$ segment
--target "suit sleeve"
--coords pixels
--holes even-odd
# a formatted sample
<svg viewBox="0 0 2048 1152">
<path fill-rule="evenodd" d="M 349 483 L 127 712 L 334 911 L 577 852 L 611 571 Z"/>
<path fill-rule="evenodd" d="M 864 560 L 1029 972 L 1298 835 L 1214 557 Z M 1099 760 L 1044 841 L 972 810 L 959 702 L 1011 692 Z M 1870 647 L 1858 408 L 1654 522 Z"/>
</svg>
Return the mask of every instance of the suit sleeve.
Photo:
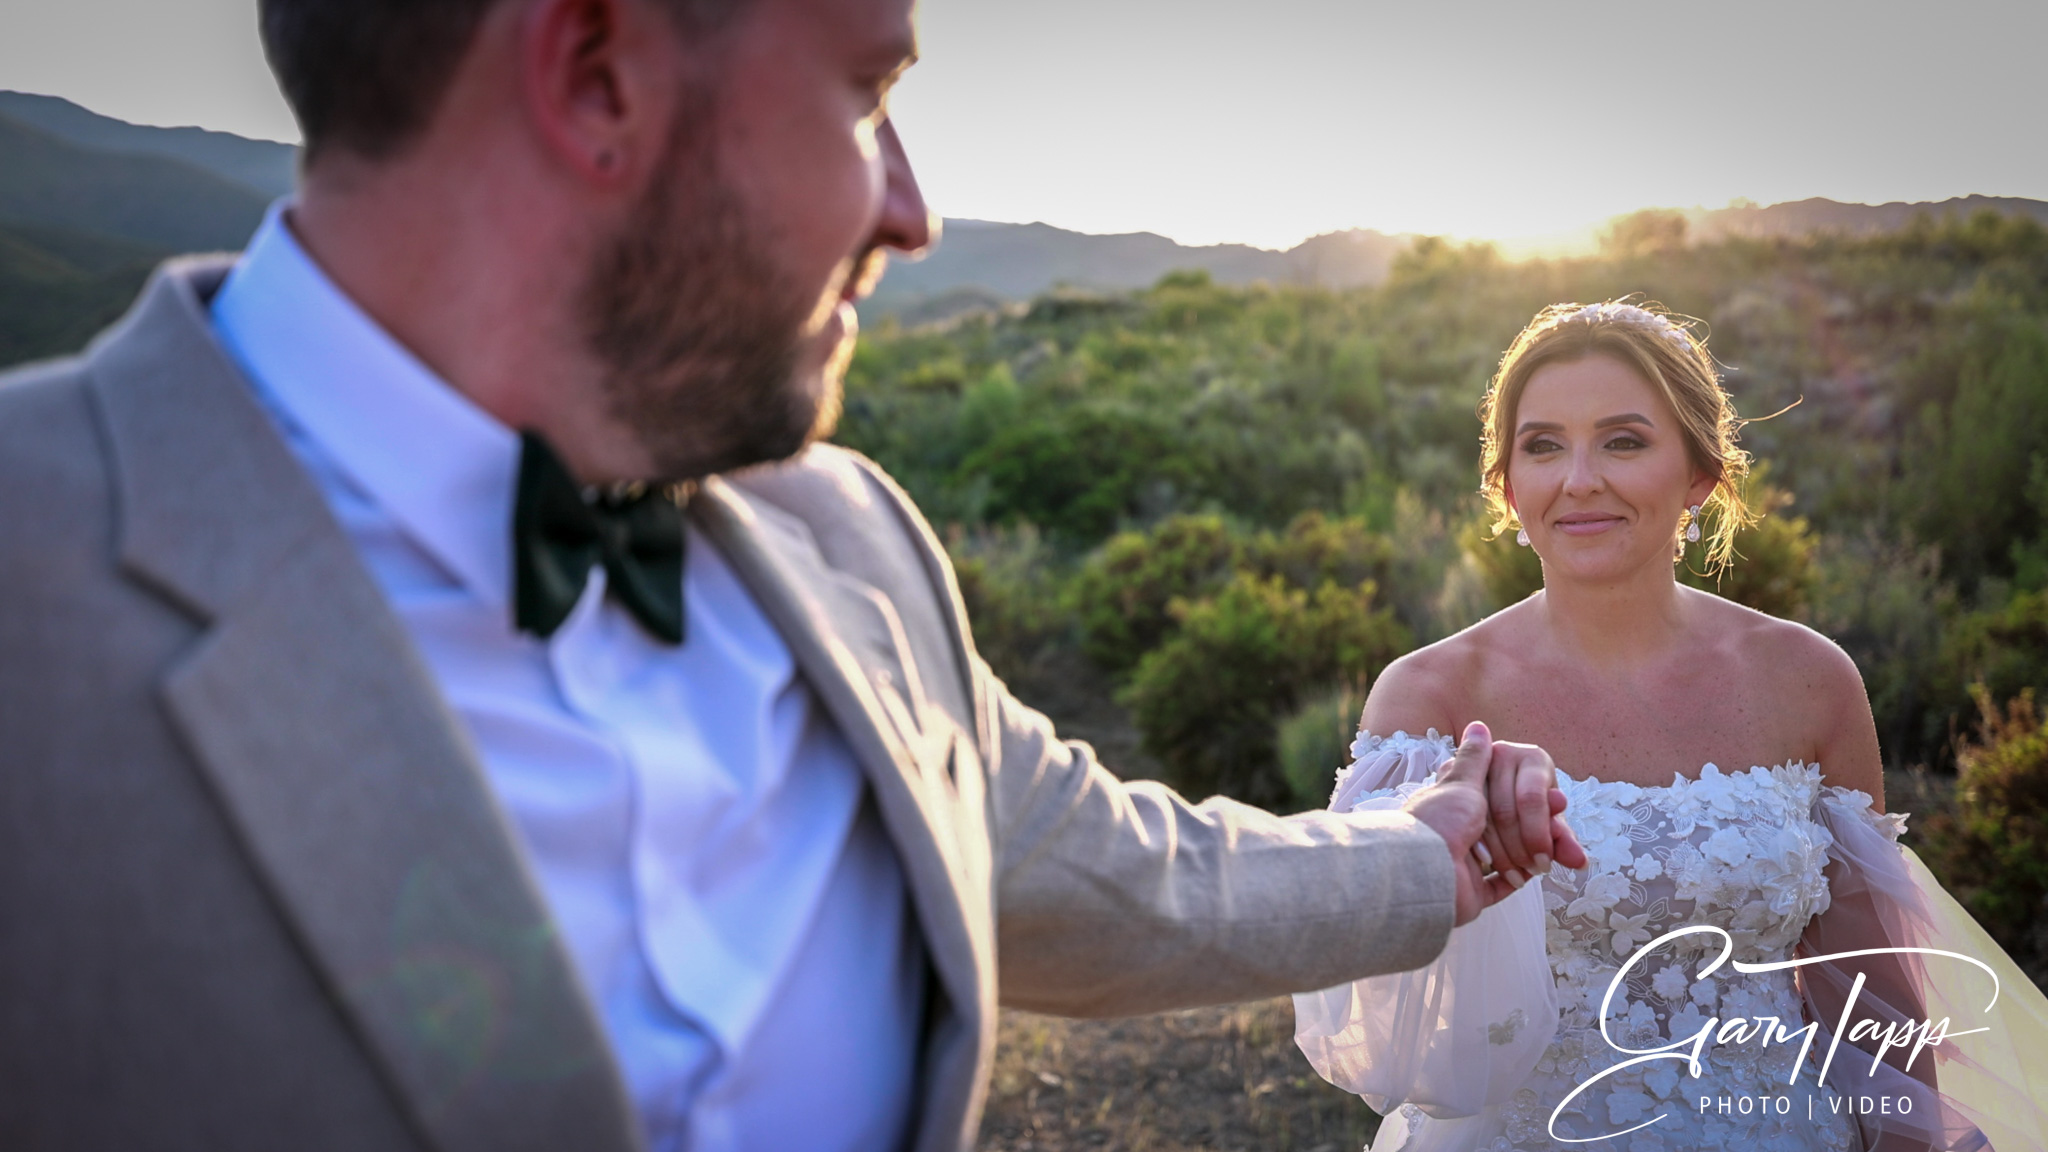
<svg viewBox="0 0 2048 1152">
<path fill-rule="evenodd" d="M 1193 804 L 1156 781 L 1121 781 L 1096 761 L 1088 744 L 1060 740 L 1048 718 L 1018 701 L 977 657 L 973 663 L 992 741 L 988 785 L 994 849 L 1000 999 L 1013 1007 L 1077 1016 L 1126 1015 L 1306 991 L 1427 964 L 1444 948 L 1454 919 L 1453 869 L 1442 838 L 1403 812 L 1305 813 L 1284 818 L 1223 797 Z"/>
</svg>

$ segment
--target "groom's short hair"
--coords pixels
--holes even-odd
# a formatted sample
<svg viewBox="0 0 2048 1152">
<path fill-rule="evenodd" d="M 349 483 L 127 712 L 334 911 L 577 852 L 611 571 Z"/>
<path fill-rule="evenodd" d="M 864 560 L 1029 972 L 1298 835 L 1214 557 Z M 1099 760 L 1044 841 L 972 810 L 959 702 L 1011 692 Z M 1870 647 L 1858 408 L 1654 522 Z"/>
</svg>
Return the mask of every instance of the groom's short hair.
<svg viewBox="0 0 2048 1152">
<path fill-rule="evenodd" d="M 498 0 L 259 0 L 259 22 L 266 55 L 301 129 L 309 161 L 329 148 L 340 148 L 376 160 L 394 155 L 425 128 L 474 37 L 481 21 Z M 652 0 L 670 11 L 684 32 L 710 31 L 721 25 L 749 0 Z"/>
</svg>

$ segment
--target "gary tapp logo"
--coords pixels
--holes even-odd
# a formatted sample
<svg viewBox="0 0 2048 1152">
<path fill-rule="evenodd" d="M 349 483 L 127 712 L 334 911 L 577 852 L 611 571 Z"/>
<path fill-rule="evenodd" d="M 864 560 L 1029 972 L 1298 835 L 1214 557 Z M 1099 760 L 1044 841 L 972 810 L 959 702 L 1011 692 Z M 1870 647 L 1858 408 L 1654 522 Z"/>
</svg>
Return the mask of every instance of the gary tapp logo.
<svg viewBox="0 0 2048 1152">
<path fill-rule="evenodd" d="M 1756 974 L 1864 956 L 1912 954 L 1949 958 L 1976 966 L 1991 978 L 1991 996 L 1984 1009 L 1988 1014 L 2001 993 L 1997 973 L 1986 963 L 1961 953 L 1929 948 L 1879 948 L 1753 964 L 1730 960 L 1734 942 L 1727 931 L 1711 924 L 1679 928 L 1641 946 L 1612 978 L 1600 1004 L 1599 1033 L 1611 1048 L 1630 1057 L 1595 1074 L 1562 1099 L 1549 1117 L 1550 1138 L 1565 1143 L 1585 1143 L 1624 1135 L 1655 1125 L 1671 1114 L 1666 1112 L 1631 1127 L 1593 1137 L 1565 1137 L 1556 1132 L 1557 1118 L 1571 1102 L 1598 1082 L 1631 1067 L 1664 1060 L 1684 1061 L 1693 1079 L 1701 1075 L 1701 1057 L 1709 1046 L 1758 1043 L 1768 1046 L 1800 1042 L 1790 1062 L 1786 1085 L 1795 1085 L 1821 1025 L 1814 1021 L 1795 1029 L 1775 1016 L 1712 1018 L 1693 1035 L 1654 1048 L 1636 1049 L 1619 1044 L 1609 1032 L 1610 1011 L 1614 997 L 1630 971 L 1660 946 L 1689 935 L 1710 934 L 1720 938 L 1720 951 L 1694 978 L 1703 981 L 1728 963 L 1737 973 Z M 1873 1071 L 1888 1052 L 1910 1048 L 1903 1067 L 1908 1073 L 1921 1053 L 1954 1037 L 1989 1031 L 1989 1026 L 1953 1031 L 1951 1019 L 1883 1022 L 1868 1018 L 1851 1022 L 1867 976 L 1858 971 L 1815 1079 L 1824 1082 L 1843 1038 L 1877 1045 L 1871 1056 Z M 1718 1112 L 1789 1111 L 1790 1099 L 1781 1097 L 1701 1098 L 1702 1111 L 1712 1105 Z M 1844 1097 L 1849 1111 L 1911 1110 L 1912 1098 L 1884 1099 Z"/>
</svg>

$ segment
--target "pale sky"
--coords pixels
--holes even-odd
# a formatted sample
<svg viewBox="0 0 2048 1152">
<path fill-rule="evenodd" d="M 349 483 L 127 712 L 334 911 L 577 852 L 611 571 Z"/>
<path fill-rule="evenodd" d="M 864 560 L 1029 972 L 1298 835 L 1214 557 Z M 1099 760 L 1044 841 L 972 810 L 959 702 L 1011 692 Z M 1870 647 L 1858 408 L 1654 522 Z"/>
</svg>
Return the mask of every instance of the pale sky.
<svg viewBox="0 0 2048 1152">
<path fill-rule="evenodd" d="M 2048 198 L 2048 1 L 1948 0 L 1915 4 L 1732 0 L 1682 6 L 1423 0 L 925 0 L 920 18 L 924 59 L 899 88 L 894 113 L 933 206 L 948 216 L 1049 223 L 1086 232 L 1152 230 L 1188 243 L 1243 241 L 1282 248 L 1314 233 L 1354 226 L 1502 239 L 1566 233 L 1633 208 L 1828 197 L 1846 201 L 1931 200 L 1973 193 Z M 0 88 L 52 93 L 134 122 L 199 125 L 289 141 L 296 135 L 256 46 L 253 0 L 0 0 Z"/>
</svg>

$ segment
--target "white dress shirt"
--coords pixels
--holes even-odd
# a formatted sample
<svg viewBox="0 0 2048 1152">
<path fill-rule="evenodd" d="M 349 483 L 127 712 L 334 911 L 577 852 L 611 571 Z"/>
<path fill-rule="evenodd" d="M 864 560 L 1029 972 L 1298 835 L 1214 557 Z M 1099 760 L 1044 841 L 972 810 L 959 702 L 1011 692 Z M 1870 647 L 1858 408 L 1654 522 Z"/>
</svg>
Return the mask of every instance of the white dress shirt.
<svg viewBox="0 0 2048 1152">
<path fill-rule="evenodd" d="M 321 271 L 292 235 L 275 206 L 212 304 L 213 323 L 413 638 L 476 747 L 491 784 L 517 830 L 616 1053 L 654 1152 L 754 1149 L 871 1150 L 902 1147 L 911 1119 L 927 970 L 901 872 L 853 754 L 796 669 L 786 644 L 710 541 L 689 528 L 684 578 L 687 642 L 673 647 L 652 637 L 606 593 L 600 566 L 564 625 L 545 642 L 512 627 L 511 522 L 519 437 L 445 383 L 376 324 Z"/>
</svg>

